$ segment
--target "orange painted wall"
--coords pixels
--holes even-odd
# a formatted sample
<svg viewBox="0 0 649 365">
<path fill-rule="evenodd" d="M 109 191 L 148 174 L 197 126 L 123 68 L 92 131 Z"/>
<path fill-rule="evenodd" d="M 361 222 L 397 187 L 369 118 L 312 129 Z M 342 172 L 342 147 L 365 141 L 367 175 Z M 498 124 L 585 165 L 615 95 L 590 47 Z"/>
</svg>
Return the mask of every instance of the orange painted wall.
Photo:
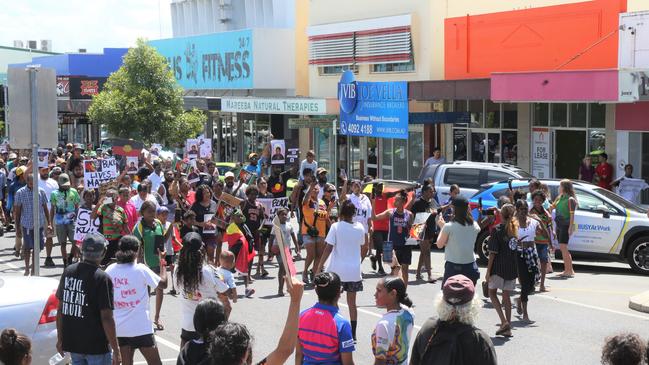
<svg viewBox="0 0 649 365">
<path fill-rule="evenodd" d="M 610 33 L 615 33 L 560 69 L 567 70 L 616 68 L 618 49 L 618 14 L 626 11 L 626 0 L 595 0 L 585 2 L 480 15 L 445 19 L 445 79 L 455 79 L 489 77 L 492 72 L 507 72 L 553 70 L 599 41 Z"/>
</svg>

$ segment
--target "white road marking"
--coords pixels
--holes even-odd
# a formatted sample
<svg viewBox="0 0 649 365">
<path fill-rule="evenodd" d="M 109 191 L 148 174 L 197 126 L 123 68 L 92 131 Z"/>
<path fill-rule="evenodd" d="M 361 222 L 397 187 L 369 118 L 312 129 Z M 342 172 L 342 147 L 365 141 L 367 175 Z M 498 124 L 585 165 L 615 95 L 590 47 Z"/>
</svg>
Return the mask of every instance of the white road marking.
<svg viewBox="0 0 649 365">
<path fill-rule="evenodd" d="M 155 334 L 156 342 L 165 346 L 177 352 L 181 351 L 180 350 L 180 346 L 179 345 L 172 342 L 161 337 Z"/>
<path fill-rule="evenodd" d="M 539 297 L 547 299 L 556 301 L 562 303 L 570 304 L 582 307 L 620 315 L 643 320 L 649 320 L 649 316 L 619 311 L 595 306 L 577 302 L 569 300 L 562 299 L 554 297 L 544 294 L 538 294 L 534 297 Z"/>
<path fill-rule="evenodd" d="M 176 362 L 177 360 L 177 358 L 170 358 L 166 359 L 161 359 L 161 362 L 165 363 L 166 362 Z M 145 361 L 136 361 L 138 362 L 134 362 L 133 365 L 143 365 L 148 363 Z"/>
</svg>

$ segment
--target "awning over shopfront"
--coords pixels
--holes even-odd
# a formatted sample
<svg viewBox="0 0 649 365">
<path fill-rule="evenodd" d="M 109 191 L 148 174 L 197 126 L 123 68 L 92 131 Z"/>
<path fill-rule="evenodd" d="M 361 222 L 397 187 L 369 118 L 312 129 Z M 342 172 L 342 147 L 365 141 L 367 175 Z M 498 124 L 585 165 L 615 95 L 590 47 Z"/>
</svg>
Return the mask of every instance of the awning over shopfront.
<svg viewBox="0 0 649 365">
<path fill-rule="evenodd" d="M 496 102 L 619 102 L 618 91 L 619 73 L 617 69 L 599 70 L 557 71 L 506 73 L 493 73 L 491 81 L 491 99 Z"/>
<path fill-rule="evenodd" d="M 184 96 L 183 100 L 185 110 L 189 110 L 196 109 L 204 111 L 221 111 L 221 98 L 217 97 L 193 96 Z"/>
<path fill-rule="evenodd" d="M 413 81 L 408 83 L 408 94 L 410 100 L 423 101 L 454 100 L 478 100 L 482 99 L 489 100 L 491 97 L 491 79 L 467 79 L 465 80 L 441 80 L 419 81 Z"/>
</svg>

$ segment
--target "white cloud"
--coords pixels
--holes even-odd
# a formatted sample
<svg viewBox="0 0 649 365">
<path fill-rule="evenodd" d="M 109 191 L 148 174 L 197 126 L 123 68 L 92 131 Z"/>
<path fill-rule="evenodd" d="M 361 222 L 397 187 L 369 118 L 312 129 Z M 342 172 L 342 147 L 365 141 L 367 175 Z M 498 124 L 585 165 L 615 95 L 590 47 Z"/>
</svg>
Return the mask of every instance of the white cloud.
<svg viewBox="0 0 649 365">
<path fill-rule="evenodd" d="M 13 40 L 35 40 L 50 39 L 53 43 L 53 50 L 57 52 L 74 52 L 80 48 L 85 48 L 90 52 L 100 52 L 105 47 L 126 47 L 133 46 L 137 38 L 141 37 L 150 39 L 169 38 L 172 32 L 171 27 L 170 0 L 22 0 L 3 2 L 3 9 L 0 13 L 0 45 L 13 46 Z"/>
</svg>

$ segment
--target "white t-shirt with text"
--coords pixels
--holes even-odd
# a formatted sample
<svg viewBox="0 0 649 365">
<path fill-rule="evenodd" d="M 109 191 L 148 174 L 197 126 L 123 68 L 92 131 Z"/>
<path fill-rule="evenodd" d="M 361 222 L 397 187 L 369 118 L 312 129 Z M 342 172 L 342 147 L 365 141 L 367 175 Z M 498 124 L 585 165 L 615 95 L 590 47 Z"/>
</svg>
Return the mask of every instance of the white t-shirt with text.
<svg viewBox="0 0 649 365">
<path fill-rule="evenodd" d="M 370 199 L 366 195 L 361 193 L 357 196 L 354 194 L 349 194 L 348 199 L 353 203 L 356 208 L 356 214 L 353 219 L 354 222 L 357 222 L 362 224 L 366 233 L 369 232 L 368 220 L 372 218 L 372 205 Z"/>
</svg>

